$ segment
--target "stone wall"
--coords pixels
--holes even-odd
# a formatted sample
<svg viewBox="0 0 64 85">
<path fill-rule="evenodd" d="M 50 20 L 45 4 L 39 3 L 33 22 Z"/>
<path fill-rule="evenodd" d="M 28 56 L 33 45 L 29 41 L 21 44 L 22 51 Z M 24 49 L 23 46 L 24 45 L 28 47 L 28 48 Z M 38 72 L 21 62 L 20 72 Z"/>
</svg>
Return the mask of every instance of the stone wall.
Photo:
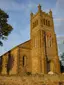
<svg viewBox="0 0 64 85">
<path fill-rule="evenodd" d="M 24 43 L 23 43 L 20 45 L 19 46 L 18 59 L 18 63 L 19 61 L 18 66 L 18 74 L 20 75 L 27 72 L 31 72 L 31 53 L 30 55 L 31 51 L 30 46 L 31 48 L 30 44 L 30 40 L 28 41 L 27 41 Z M 25 57 L 25 59 L 22 58 Z"/>
<path fill-rule="evenodd" d="M 64 85 L 64 75 L 42 75 L 34 74 L 36 75 L 32 75 L 18 76 L 0 76 L 0 85 Z"/>
<path fill-rule="evenodd" d="M 17 65 L 18 61 L 18 47 L 16 47 L 14 48 L 6 53 L 2 56 L 2 70 L 1 74 L 3 75 L 7 75 L 7 67 L 9 55 L 9 53 L 10 51 L 10 55 L 13 59 L 13 62 L 10 63 L 13 64 L 9 74 L 12 75 L 18 74 L 17 73 L 18 67 L 17 69 L 18 65 L 17 67 L 18 63 Z"/>
</svg>

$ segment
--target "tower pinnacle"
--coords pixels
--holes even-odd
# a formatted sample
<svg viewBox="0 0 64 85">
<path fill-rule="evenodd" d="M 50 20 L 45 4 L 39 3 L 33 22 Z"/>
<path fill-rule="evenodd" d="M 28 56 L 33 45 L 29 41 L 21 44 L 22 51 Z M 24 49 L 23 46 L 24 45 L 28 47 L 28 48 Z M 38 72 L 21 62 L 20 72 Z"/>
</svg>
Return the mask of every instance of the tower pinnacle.
<svg viewBox="0 0 64 85">
<path fill-rule="evenodd" d="M 49 12 L 50 16 L 52 16 L 52 12 L 51 8 Z"/>
<path fill-rule="evenodd" d="M 41 9 L 41 5 L 39 3 L 38 7 L 38 11 L 42 10 Z"/>
</svg>

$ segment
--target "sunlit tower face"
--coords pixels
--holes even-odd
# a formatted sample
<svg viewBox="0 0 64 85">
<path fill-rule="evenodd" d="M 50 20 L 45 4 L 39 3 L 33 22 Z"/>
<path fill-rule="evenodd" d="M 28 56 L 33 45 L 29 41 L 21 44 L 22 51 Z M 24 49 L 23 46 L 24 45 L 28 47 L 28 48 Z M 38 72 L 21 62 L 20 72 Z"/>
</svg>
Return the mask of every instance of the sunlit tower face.
<svg viewBox="0 0 64 85">
<path fill-rule="evenodd" d="M 32 63 L 32 71 L 35 73 L 44 73 L 44 74 L 49 72 L 47 71 L 51 71 L 55 72 L 53 71 L 60 72 L 59 62 L 58 57 L 57 44 L 56 39 L 56 35 L 54 30 L 54 26 L 52 12 L 50 9 L 49 13 L 47 13 L 43 12 L 40 5 L 38 7 L 38 12 L 35 14 L 31 13 L 31 18 L 30 23 L 31 21 L 30 25 L 31 29 L 30 30 L 31 41 L 31 45 L 32 51 L 31 49 Z M 56 60 L 58 64 L 56 69 L 54 66 L 56 62 Z"/>
</svg>

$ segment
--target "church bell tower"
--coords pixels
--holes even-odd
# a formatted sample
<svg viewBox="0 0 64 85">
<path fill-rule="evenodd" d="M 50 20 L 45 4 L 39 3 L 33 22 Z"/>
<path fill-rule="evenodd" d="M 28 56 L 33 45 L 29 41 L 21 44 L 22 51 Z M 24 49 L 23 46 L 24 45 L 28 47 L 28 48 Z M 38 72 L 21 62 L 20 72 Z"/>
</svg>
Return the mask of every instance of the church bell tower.
<svg viewBox="0 0 64 85">
<path fill-rule="evenodd" d="M 31 53 L 32 67 L 32 72 L 33 74 L 38 73 L 46 74 L 51 71 L 56 73 L 60 73 L 60 66 L 58 54 L 57 47 L 56 35 L 54 30 L 54 26 L 52 14 L 52 12 L 50 9 L 49 13 L 47 13 L 43 12 L 40 5 L 38 5 L 38 10 L 36 14 L 31 13 L 30 17 L 31 15 L 30 24 L 30 30 L 31 44 Z"/>
</svg>

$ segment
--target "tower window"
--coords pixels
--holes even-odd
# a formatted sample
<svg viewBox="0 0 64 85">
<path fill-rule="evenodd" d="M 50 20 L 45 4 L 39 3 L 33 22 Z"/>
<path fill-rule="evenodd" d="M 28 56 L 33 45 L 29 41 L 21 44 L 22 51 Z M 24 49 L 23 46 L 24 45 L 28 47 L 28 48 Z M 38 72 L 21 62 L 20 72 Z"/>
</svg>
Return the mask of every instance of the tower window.
<svg viewBox="0 0 64 85">
<path fill-rule="evenodd" d="M 43 19 L 43 23 L 45 26 L 45 19 Z"/>
<path fill-rule="evenodd" d="M 33 24 L 33 28 L 37 26 L 38 24 L 38 20 L 36 20 Z"/>
<path fill-rule="evenodd" d="M 46 26 L 47 24 L 47 19 L 46 21 Z"/>
<path fill-rule="evenodd" d="M 35 25 L 33 22 L 33 29 Z"/>
<path fill-rule="evenodd" d="M 50 21 L 48 21 L 48 26 L 50 26 Z"/>
<path fill-rule="evenodd" d="M 45 19 L 43 19 L 43 24 L 49 26 L 50 26 L 50 21 L 49 21 Z"/>
<path fill-rule="evenodd" d="M 38 20 L 36 20 L 36 27 L 38 24 Z"/>
<path fill-rule="evenodd" d="M 43 20 L 41 18 L 41 23 L 43 23 Z"/>
</svg>

